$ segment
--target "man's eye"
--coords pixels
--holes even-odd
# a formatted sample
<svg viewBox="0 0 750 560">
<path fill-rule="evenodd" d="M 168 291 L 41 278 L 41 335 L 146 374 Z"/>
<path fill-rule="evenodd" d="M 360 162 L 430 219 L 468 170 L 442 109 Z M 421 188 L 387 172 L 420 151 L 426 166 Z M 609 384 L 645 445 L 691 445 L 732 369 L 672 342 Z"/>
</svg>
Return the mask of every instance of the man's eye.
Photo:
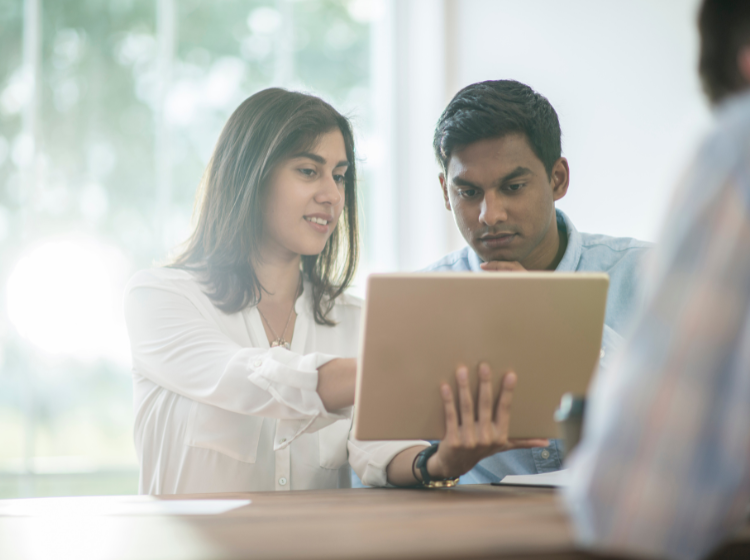
<svg viewBox="0 0 750 560">
<path fill-rule="evenodd" d="M 525 183 L 518 183 L 514 184 L 511 184 L 506 187 L 510 191 L 515 192 L 519 190 L 525 186 Z"/>
<path fill-rule="evenodd" d="M 470 198 L 474 197 L 477 193 L 477 189 L 464 189 L 459 192 L 460 196 L 464 198 Z"/>
</svg>

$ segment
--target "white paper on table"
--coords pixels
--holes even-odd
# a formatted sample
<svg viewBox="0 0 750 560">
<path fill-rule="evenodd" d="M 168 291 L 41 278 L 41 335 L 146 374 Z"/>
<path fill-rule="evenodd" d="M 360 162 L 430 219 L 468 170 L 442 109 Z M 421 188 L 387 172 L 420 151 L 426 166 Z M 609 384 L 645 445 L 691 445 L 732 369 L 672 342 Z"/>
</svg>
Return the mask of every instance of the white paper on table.
<svg viewBox="0 0 750 560">
<path fill-rule="evenodd" d="M 72 516 L 133 515 L 139 516 L 148 515 L 212 515 L 221 514 L 250 504 L 252 500 L 230 499 L 160 499 L 151 496 L 89 496 L 91 497 L 40 498 L 0 500 L 0 516 L 30 516 L 55 517 Z"/>
<path fill-rule="evenodd" d="M 569 477 L 567 468 L 562 470 L 545 473 L 529 475 L 506 475 L 500 482 L 494 484 L 505 485 L 534 486 L 550 487 L 554 487 L 558 488 L 567 487 L 569 483 Z"/>
</svg>

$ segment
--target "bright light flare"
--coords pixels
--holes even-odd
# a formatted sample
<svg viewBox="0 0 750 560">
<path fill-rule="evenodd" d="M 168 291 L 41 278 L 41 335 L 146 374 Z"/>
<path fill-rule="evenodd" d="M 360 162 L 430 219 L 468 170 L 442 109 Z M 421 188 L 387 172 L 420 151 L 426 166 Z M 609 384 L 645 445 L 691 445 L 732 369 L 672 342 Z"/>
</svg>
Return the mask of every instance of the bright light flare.
<svg viewBox="0 0 750 560">
<path fill-rule="evenodd" d="M 91 240 L 51 240 L 37 247 L 18 262 L 7 283 L 7 307 L 10 320 L 21 335 L 48 354 L 68 356 L 88 361 L 104 357 L 120 360 L 127 359 L 127 338 L 121 306 L 122 285 L 126 262 L 118 250 Z"/>
</svg>

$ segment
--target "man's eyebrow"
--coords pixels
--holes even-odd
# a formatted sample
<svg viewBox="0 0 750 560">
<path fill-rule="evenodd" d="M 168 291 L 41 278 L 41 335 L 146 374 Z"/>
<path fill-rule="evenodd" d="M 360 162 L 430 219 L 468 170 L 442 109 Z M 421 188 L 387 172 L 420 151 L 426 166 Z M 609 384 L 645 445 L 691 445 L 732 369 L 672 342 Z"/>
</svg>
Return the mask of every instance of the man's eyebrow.
<svg viewBox="0 0 750 560">
<path fill-rule="evenodd" d="M 532 170 L 518 165 L 514 170 L 497 180 L 498 185 L 506 183 L 527 174 L 532 174 Z M 468 180 L 461 178 L 458 174 L 451 179 L 451 181 L 454 185 L 473 188 L 480 188 L 478 185 Z"/>
<path fill-rule="evenodd" d="M 472 182 L 462 178 L 459 175 L 452 177 L 451 182 L 453 184 L 459 186 L 474 188 L 480 188 L 479 186 Z"/>
<path fill-rule="evenodd" d="M 515 169 L 498 180 L 498 184 L 504 184 L 517 178 L 524 175 L 532 174 L 532 170 L 518 165 Z"/>
<path fill-rule="evenodd" d="M 301 158 L 307 158 L 312 160 L 322 165 L 326 165 L 327 161 L 326 159 L 316 154 L 309 152 L 301 152 L 293 155 L 290 159 Z M 348 167 L 351 164 L 346 160 L 342 160 L 338 162 L 335 168 L 347 166 Z"/>
</svg>

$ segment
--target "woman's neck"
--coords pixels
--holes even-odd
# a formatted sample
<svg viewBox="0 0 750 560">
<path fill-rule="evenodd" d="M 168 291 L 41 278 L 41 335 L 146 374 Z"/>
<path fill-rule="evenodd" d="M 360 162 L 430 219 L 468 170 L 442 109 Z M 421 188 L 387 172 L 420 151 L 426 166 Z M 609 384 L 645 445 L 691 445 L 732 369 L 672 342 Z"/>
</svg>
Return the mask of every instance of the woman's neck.
<svg viewBox="0 0 750 560">
<path fill-rule="evenodd" d="M 254 268 L 257 277 L 264 289 L 261 294 L 261 301 L 267 305 L 282 304 L 294 301 L 298 295 L 300 280 L 300 269 L 301 255 L 283 257 L 266 254 Z"/>
</svg>

